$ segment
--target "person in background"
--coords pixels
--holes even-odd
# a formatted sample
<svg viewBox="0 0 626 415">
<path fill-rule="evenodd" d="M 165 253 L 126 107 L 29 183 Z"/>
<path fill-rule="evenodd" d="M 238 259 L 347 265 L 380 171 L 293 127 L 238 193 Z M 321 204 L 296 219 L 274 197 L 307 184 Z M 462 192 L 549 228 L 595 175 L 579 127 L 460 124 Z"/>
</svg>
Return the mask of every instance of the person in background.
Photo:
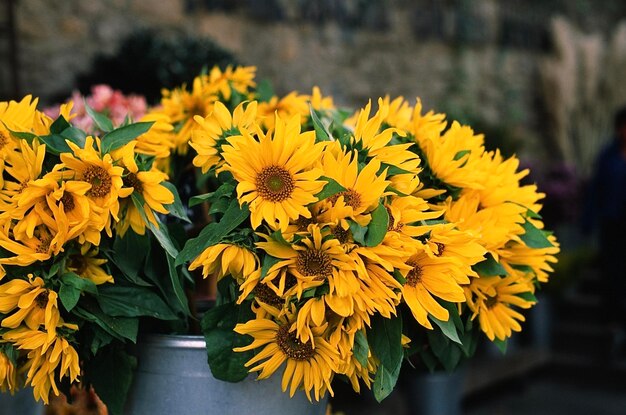
<svg viewBox="0 0 626 415">
<path fill-rule="evenodd" d="M 626 338 L 626 309 L 625 305 L 626 281 L 626 106 L 616 112 L 614 119 L 615 138 L 599 153 L 586 202 L 583 229 L 587 234 L 593 227 L 598 230 L 598 242 L 603 306 L 614 334 L 612 352 L 617 354 L 624 345 Z"/>
</svg>

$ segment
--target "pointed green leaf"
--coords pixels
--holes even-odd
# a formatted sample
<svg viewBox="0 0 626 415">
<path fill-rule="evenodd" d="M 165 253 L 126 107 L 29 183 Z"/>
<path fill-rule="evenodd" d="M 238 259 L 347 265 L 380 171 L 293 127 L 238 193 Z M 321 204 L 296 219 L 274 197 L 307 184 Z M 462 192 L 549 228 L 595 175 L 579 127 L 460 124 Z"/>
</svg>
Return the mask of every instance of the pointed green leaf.
<svg viewBox="0 0 626 415">
<path fill-rule="evenodd" d="M 219 222 L 213 222 L 208 224 L 200 233 L 198 237 L 188 240 L 183 249 L 176 258 L 176 265 L 180 265 L 188 261 L 195 259 L 204 249 L 217 243 L 248 218 L 250 213 L 247 204 L 240 207 L 237 199 L 233 199 L 230 204 L 224 215 Z"/>
<path fill-rule="evenodd" d="M 358 330 L 355 334 L 353 354 L 356 359 L 363 367 L 367 367 L 369 351 L 369 346 L 367 338 L 363 330 Z"/>
<path fill-rule="evenodd" d="M 320 201 L 344 191 L 347 189 L 341 185 L 333 179 L 329 177 L 325 177 L 320 177 L 320 181 L 321 180 L 327 181 L 327 183 L 321 191 L 314 196 Z"/>
<path fill-rule="evenodd" d="M 190 316 L 191 314 L 188 303 L 188 300 L 183 287 L 179 273 L 177 271 L 175 264 L 175 259 L 166 253 L 168 265 L 169 274 L 173 289 L 177 300 L 182 309 L 187 316 Z"/>
<path fill-rule="evenodd" d="M 112 131 L 114 127 L 111 120 L 106 116 L 96 111 L 92 108 L 85 102 L 84 106 L 88 114 L 93 120 L 97 128 L 101 131 L 106 133 Z"/>
<path fill-rule="evenodd" d="M 491 254 L 487 254 L 485 260 L 478 263 L 472 266 L 473 270 L 480 274 L 480 275 L 484 277 L 495 276 L 502 276 L 507 275 L 506 269 L 499 263 L 495 260 Z"/>
<path fill-rule="evenodd" d="M 389 221 L 389 216 L 387 210 L 382 203 L 371 213 L 372 217 L 371 222 L 367 225 L 368 230 L 365 239 L 365 246 L 371 247 L 379 245 L 383 240 L 387 232 Z"/>
<path fill-rule="evenodd" d="M 154 122 L 138 122 L 118 128 L 109 132 L 102 137 L 101 146 L 102 153 L 108 153 L 123 146 L 143 134 L 150 130 Z"/>
<path fill-rule="evenodd" d="M 553 245 L 548 239 L 545 233 L 541 230 L 534 226 L 530 221 L 526 221 L 523 225 L 525 232 L 524 234 L 520 236 L 522 240 L 528 247 L 536 249 L 546 248 L 553 247 Z"/>
<path fill-rule="evenodd" d="M 456 327 L 452 319 L 450 319 L 447 321 L 442 321 L 431 315 L 428 315 L 429 319 L 435 323 L 441 330 L 446 337 L 455 342 L 459 344 L 462 344 L 457 332 Z"/>
<path fill-rule="evenodd" d="M 174 197 L 174 203 L 165 206 L 171 215 L 180 219 L 188 223 L 191 223 L 184 205 L 183 205 L 176 187 L 171 183 L 167 181 L 164 181 L 160 183 L 173 193 Z"/>
</svg>

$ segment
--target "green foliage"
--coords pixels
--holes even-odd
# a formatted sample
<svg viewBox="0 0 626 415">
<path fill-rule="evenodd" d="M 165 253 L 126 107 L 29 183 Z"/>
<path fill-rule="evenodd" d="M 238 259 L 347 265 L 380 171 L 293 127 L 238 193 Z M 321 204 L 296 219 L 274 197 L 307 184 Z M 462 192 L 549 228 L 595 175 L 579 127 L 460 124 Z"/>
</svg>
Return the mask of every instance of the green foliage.
<svg viewBox="0 0 626 415">
<path fill-rule="evenodd" d="M 86 363 L 84 381 L 88 384 L 92 384 L 97 391 L 98 395 L 107 406 L 108 410 L 111 415 L 122 415 L 124 412 L 124 407 L 126 400 L 133 378 L 133 372 L 136 366 L 136 359 L 122 350 L 111 347 L 107 347 L 102 350 L 93 358 Z"/>
<path fill-rule="evenodd" d="M 121 147 L 127 144 L 141 135 L 149 131 L 154 122 L 139 122 L 137 123 L 129 124 L 106 133 L 101 140 L 101 149 L 103 153 L 108 153 Z"/>
<path fill-rule="evenodd" d="M 378 314 L 372 317 L 371 322 L 371 328 L 367 334 L 367 339 L 372 352 L 379 360 L 380 364 L 374 380 L 373 392 L 378 403 L 388 396 L 394 388 L 398 378 L 404 356 L 403 348 L 401 343 L 402 337 L 402 319 L 400 314 L 397 318 L 388 319 Z"/>
<path fill-rule="evenodd" d="M 502 276 L 507 275 L 505 268 L 499 263 L 495 260 L 491 254 L 487 254 L 485 260 L 478 263 L 472 266 L 472 269 L 478 273 L 482 276 L 486 277 L 493 276 Z"/>
<path fill-rule="evenodd" d="M 254 351 L 242 352 L 234 352 L 232 348 L 245 346 L 251 343 L 250 336 L 241 335 L 233 331 L 234 327 L 239 323 L 244 323 L 254 318 L 250 302 L 245 302 L 241 305 L 230 302 L 215 307 L 206 312 L 201 322 L 201 327 L 206 341 L 208 362 L 212 373 L 215 378 L 225 381 L 236 382 L 243 380 L 248 376 L 248 369 L 243 365 L 254 356 Z"/>
<path fill-rule="evenodd" d="M 547 248 L 553 247 L 553 244 L 549 241 L 547 237 L 548 233 L 544 231 L 539 229 L 534 225 L 530 221 L 526 220 L 523 225 L 525 233 L 519 237 L 522 239 L 522 240 L 528 247 L 536 249 Z"/>
</svg>

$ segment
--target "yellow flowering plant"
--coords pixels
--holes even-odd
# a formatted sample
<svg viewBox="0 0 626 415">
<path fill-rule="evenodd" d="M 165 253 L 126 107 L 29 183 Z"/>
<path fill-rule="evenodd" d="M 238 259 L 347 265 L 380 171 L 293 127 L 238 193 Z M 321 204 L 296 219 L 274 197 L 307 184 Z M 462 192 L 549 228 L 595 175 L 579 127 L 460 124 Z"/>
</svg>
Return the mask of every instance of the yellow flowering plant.
<svg viewBox="0 0 626 415">
<path fill-rule="evenodd" d="M 136 342 L 140 324 L 161 319 L 175 325 L 190 313 L 182 287 L 183 270 L 174 266 L 177 244 L 162 221 L 166 214 L 184 222 L 186 215 L 176 189 L 154 165 L 155 157 L 148 152 L 145 145 L 161 127 L 158 119 L 134 123 L 128 119 L 116 128 L 106 116 L 90 109 L 98 135 L 87 133 L 72 125 L 71 104 L 61 106 L 61 115 L 54 119 L 37 110 L 37 100 L 27 95 L 22 101 L 0 102 L 0 170 L 2 174 L 0 185 L 0 390 L 12 392 L 24 386 L 32 386 L 35 399 L 48 403 L 51 396 L 69 390 L 70 384 L 80 381 L 94 385 L 113 413 L 120 413 L 135 359 L 126 352 L 126 343 Z"/>
<path fill-rule="evenodd" d="M 502 347 L 524 320 L 523 311 L 536 303 L 535 292 L 546 281 L 559 248 L 554 235 L 544 230 L 539 213 L 543 196 L 535 186 L 519 183 L 528 171 L 519 169 L 519 159 L 485 149 L 483 136 L 432 111 L 424 114 L 419 99 L 413 106 L 402 98 L 382 98 L 354 113 L 339 109 L 316 88 L 310 96 L 293 92 L 281 98 L 254 84 L 252 68 L 236 68 L 219 91 L 206 74 L 194 81 L 193 92 L 167 91 L 161 113 L 187 114 L 178 121 L 177 151 L 184 153 L 188 144 L 198 180 L 208 191 L 189 198 L 188 207 L 204 206 L 208 220 L 197 236 L 188 240 L 174 263 L 217 279 L 217 305 L 204 314 L 201 324 L 206 341 L 209 365 L 215 378 L 240 382 L 252 372 L 260 379 L 282 375 L 282 389 L 292 395 L 300 389 L 313 401 L 333 392 L 332 383 L 335 376 L 346 378 L 356 390 L 371 388 L 379 401 L 392 391 L 405 358 L 432 370 L 451 370 L 473 354 L 481 334 Z M 182 105 L 185 93 L 196 97 L 192 105 Z M 245 82 L 231 75 L 246 73 Z M 170 104 L 180 96 L 176 109 Z"/>
</svg>

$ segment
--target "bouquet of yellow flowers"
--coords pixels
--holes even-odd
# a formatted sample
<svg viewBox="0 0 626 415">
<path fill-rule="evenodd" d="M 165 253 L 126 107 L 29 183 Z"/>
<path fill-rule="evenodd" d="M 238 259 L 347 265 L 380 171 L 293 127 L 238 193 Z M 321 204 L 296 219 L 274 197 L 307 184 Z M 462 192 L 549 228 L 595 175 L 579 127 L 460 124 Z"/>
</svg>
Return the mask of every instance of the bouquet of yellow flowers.
<svg viewBox="0 0 626 415">
<path fill-rule="evenodd" d="M 190 208 L 203 203 L 209 220 L 198 236 L 187 241 L 175 263 L 218 279 L 217 305 L 206 313 L 201 321 L 212 374 L 222 380 L 239 381 L 256 371 L 260 380 L 282 371 L 282 391 L 303 390 L 311 400 L 332 392 L 333 377 L 345 376 L 357 392 L 365 384 L 380 401 L 394 389 L 404 357 L 417 357 L 431 370 L 451 370 L 474 353 L 480 332 L 502 347 L 525 319 L 520 310 L 532 307 L 539 284 L 546 282 L 559 247 L 553 234 L 542 229 L 540 200 L 545 196 L 533 185 L 519 184 L 528 171 L 520 171 L 518 159 L 485 149 L 483 136 L 432 111 L 424 114 L 419 99 L 413 107 L 402 98 L 379 98 L 375 112 L 370 103 L 355 113 L 339 109 L 315 87 L 310 96 L 293 92 L 279 99 L 263 84 L 254 90 L 253 68 L 238 68 L 222 72 L 216 69 L 195 79 L 192 90 L 167 91 L 158 114 L 177 117 L 177 148 L 182 154 L 192 147 L 193 165 L 201 170 L 196 181 L 209 191 L 189 199 Z"/>
<path fill-rule="evenodd" d="M 71 125 L 71 103 L 62 107 L 57 121 L 37 112 L 31 99 L 0 104 L 0 138 L 3 178 L 0 188 L 0 262 L 4 278 L 0 282 L 0 387 L 13 391 L 21 381 L 35 387 L 35 396 L 46 401 L 50 391 L 59 394 L 55 378 L 92 383 L 112 413 L 121 413 L 132 376 L 134 357 L 125 343 L 135 342 L 140 321 L 145 331 L 180 332 L 189 331 L 188 294 L 194 290 L 191 271 L 216 282 L 216 303 L 200 318 L 210 369 L 217 379 L 236 382 L 256 371 L 259 380 L 282 373 L 282 389 L 292 395 L 301 389 L 311 401 L 331 394 L 334 376 L 346 378 L 357 392 L 365 385 L 381 401 L 394 389 L 404 358 L 422 362 L 425 368 L 451 370 L 474 353 L 481 334 L 502 347 L 525 319 L 521 312 L 536 303 L 535 292 L 547 279 L 559 247 L 554 235 L 544 230 L 539 213 L 543 196 L 535 186 L 519 183 L 529 172 L 519 169 L 519 161 L 485 149 L 483 136 L 432 111 L 423 114 L 421 103 L 386 97 L 355 112 L 339 108 L 316 87 L 307 95 L 295 92 L 276 97 L 267 83 L 255 83 L 255 67 L 230 67 L 201 73 L 191 85 L 164 91 L 160 105 L 151 109 L 136 124 L 128 120 L 116 127 L 105 115 L 86 107 L 94 122 L 90 135 Z"/>
<path fill-rule="evenodd" d="M 90 135 L 70 124 L 72 104 L 61 106 L 60 116 L 55 121 L 36 109 L 37 101 L 28 96 L 21 101 L 0 102 L 0 170 L 2 174 L 0 185 L 0 390 L 12 392 L 24 385 L 32 386 L 35 398 L 48 403 L 50 393 L 57 395 L 81 378 L 97 386 L 109 381 L 96 366 L 107 367 L 113 358 L 117 367 L 132 367 L 132 358 L 122 350 L 124 342 L 137 340 L 139 317 L 171 321 L 182 320 L 189 309 L 183 293 L 178 298 L 173 290 L 182 283 L 182 271 L 173 266 L 176 248 L 159 216 L 167 214 L 186 217 L 175 187 L 167 181 L 167 175 L 155 168 L 148 144 L 159 131 L 159 123 L 126 121 L 115 128 L 108 118 L 88 108 L 101 136 Z M 110 393 L 104 385 L 99 391 L 108 402 L 114 402 L 116 392 Z M 164 275 L 159 268 L 168 269 L 168 259 L 171 264 L 169 274 Z M 125 389 L 124 378 L 118 378 Z"/>
</svg>

